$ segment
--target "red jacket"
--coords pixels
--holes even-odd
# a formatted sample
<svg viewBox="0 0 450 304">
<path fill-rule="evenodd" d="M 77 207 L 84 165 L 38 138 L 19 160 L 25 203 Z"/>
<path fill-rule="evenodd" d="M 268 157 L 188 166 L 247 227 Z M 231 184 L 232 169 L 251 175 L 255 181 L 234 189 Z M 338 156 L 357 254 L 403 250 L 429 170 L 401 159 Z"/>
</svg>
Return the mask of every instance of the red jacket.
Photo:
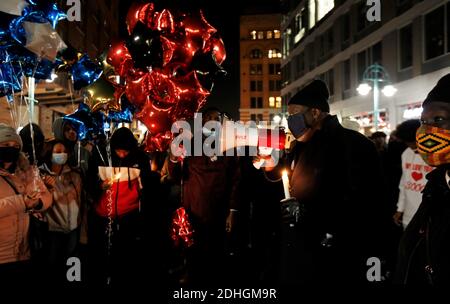
<svg viewBox="0 0 450 304">
<path fill-rule="evenodd" d="M 103 192 L 95 209 L 97 214 L 103 217 L 110 215 L 114 217 L 120 216 L 140 208 L 140 192 L 141 188 L 140 175 L 140 169 L 127 167 L 111 167 L 99 166 L 99 176 L 102 182 L 108 179 L 113 181 L 112 187 Z"/>
</svg>

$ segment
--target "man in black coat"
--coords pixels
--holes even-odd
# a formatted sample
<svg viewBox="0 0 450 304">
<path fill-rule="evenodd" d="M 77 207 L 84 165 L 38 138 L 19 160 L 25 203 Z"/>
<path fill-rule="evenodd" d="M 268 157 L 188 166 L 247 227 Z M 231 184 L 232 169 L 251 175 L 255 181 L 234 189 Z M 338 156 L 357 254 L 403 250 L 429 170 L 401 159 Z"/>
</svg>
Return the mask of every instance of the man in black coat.
<svg viewBox="0 0 450 304">
<path fill-rule="evenodd" d="M 371 265 L 367 266 L 368 257 L 376 257 L 382 259 L 380 240 L 384 232 L 383 224 L 389 221 L 382 216 L 385 203 L 380 194 L 383 188 L 379 158 L 373 143 L 361 134 L 342 127 L 336 117 L 329 114 L 328 89 L 325 83 L 319 80 L 314 80 L 292 97 L 288 104 L 288 127 L 297 140 L 288 160 L 288 165 L 291 169 L 290 184 L 290 191 L 293 198 L 282 205 L 289 206 L 287 214 L 294 217 L 296 240 L 294 244 L 295 260 L 289 259 L 290 265 L 282 270 L 282 284 L 356 284 L 368 282 L 367 273 Z M 293 214 L 291 210 L 301 210 L 299 214 Z"/>
<path fill-rule="evenodd" d="M 424 190 L 421 204 L 415 215 L 407 227 L 400 243 L 396 278 L 396 282 L 400 284 L 419 285 L 449 286 L 450 282 L 450 73 L 439 80 L 436 86 L 432 89 L 423 103 L 423 110 L 421 118 L 421 126 L 418 131 L 416 138 L 418 150 L 426 163 L 437 168 L 427 175 L 428 182 Z"/>
</svg>

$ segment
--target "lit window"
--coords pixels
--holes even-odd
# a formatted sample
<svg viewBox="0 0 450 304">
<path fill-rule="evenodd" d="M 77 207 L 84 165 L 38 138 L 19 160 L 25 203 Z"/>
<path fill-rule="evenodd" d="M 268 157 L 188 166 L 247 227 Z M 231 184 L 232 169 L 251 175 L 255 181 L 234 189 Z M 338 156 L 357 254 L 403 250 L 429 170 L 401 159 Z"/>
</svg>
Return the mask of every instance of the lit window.
<svg viewBox="0 0 450 304">
<path fill-rule="evenodd" d="M 267 31 L 266 34 L 266 38 L 268 39 L 272 39 L 273 37 L 273 32 L 271 31 Z"/>
<path fill-rule="evenodd" d="M 275 97 L 269 97 L 269 107 L 273 108 L 274 106 L 275 108 Z"/>
<path fill-rule="evenodd" d="M 262 31 L 258 31 L 257 35 L 257 39 L 261 40 L 264 39 L 264 32 Z"/>
<path fill-rule="evenodd" d="M 274 33 L 274 38 L 276 39 L 280 39 L 281 37 L 281 32 L 279 30 L 275 30 L 273 31 Z"/>
<path fill-rule="evenodd" d="M 309 0 L 309 6 L 308 4 L 309 12 L 309 27 L 310 29 L 313 28 L 316 22 L 316 1 L 314 0 Z"/>
<path fill-rule="evenodd" d="M 268 52 L 268 58 L 281 58 L 282 56 L 281 51 L 278 49 L 270 49 Z"/>
<path fill-rule="evenodd" d="M 322 1 L 318 1 L 317 12 L 317 21 L 321 20 L 326 14 L 334 8 L 334 0 L 320 0 Z"/>
<path fill-rule="evenodd" d="M 256 31 L 254 30 L 250 32 L 250 36 L 252 40 L 256 40 L 257 36 L 256 35 Z"/>
<path fill-rule="evenodd" d="M 275 107 L 277 108 L 281 108 L 282 98 L 280 97 L 276 97 L 275 101 L 276 99 L 276 102 Z"/>
</svg>

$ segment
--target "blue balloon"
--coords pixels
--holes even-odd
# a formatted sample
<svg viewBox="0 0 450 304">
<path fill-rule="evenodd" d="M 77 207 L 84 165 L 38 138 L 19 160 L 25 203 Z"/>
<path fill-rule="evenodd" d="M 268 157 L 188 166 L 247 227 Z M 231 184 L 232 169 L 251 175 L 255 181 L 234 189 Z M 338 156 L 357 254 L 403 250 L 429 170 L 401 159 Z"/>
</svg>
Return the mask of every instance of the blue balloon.
<svg viewBox="0 0 450 304">
<path fill-rule="evenodd" d="M 92 112 L 88 105 L 84 103 L 80 103 L 79 107 L 74 113 L 64 116 L 63 119 L 71 123 L 77 131 L 79 141 L 80 140 L 89 139 L 87 140 L 95 139 L 99 135 L 104 134 L 104 126 L 102 121 L 99 121 L 99 117 Z"/>
<path fill-rule="evenodd" d="M 67 16 L 64 11 L 60 10 L 55 2 L 51 1 L 28 1 L 31 5 L 26 7 L 21 15 L 28 18 L 25 20 L 28 21 L 43 23 L 48 21 L 52 26 L 55 30 L 58 21 L 65 19 Z"/>
<path fill-rule="evenodd" d="M 4 64 L 0 64 L 0 97 L 5 96 L 12 96 L 14 92 L 18 92 L 21 91 L 21 85 L 18 78 L 15 73 L 10 63 L 2 63 Z"/>
<path fill-rule="evenodd" d="M 103 72 L 101 65 L 90 60 L 88 55 L 84 54 L 76 63 L 74 63 L 71 70 L 74 88 L 76 90 L 78 90 L 93 83 L 100 78 Z"/>
<path fill-rule="evenodd" d="M 43 58 L 39 59 L 36 54 L 19 45 L 16 45 L 8 49 L 9 54 L 9 59 L 13 66 L 16 75 L 24 75 L 28 77 L 33 77 L 37 79 L 50 79 L 53 69 L 56 67 L 56 63 L 54 63 L 49 60 Z"/>
<path fill-rule="evenodd" d="M 131 123 L 132 121 L 133 116 L 130 109 L 128 108 L 126 108 L 118 112 L 114 111 L 109 111 L 108 115 L 107 120 L 111 122 L 124 122 Z"/>
</svg>

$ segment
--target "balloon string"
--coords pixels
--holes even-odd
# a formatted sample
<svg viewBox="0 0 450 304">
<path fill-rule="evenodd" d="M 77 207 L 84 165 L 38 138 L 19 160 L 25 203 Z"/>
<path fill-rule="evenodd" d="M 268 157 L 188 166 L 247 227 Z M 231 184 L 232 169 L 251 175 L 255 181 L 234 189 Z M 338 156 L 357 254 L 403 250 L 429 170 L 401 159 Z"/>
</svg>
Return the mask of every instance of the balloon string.
<svg viewBox="0 0 450 304">
<path fill-rule="evenodd" d="M 71 77 L 69 77 L 68 80 L 68 85 L 70 97 L 71 97 L 72 111 L 75 111 L 75 108 L 73 94 L 72 87 L 73 81 Z"/>
</svg>

